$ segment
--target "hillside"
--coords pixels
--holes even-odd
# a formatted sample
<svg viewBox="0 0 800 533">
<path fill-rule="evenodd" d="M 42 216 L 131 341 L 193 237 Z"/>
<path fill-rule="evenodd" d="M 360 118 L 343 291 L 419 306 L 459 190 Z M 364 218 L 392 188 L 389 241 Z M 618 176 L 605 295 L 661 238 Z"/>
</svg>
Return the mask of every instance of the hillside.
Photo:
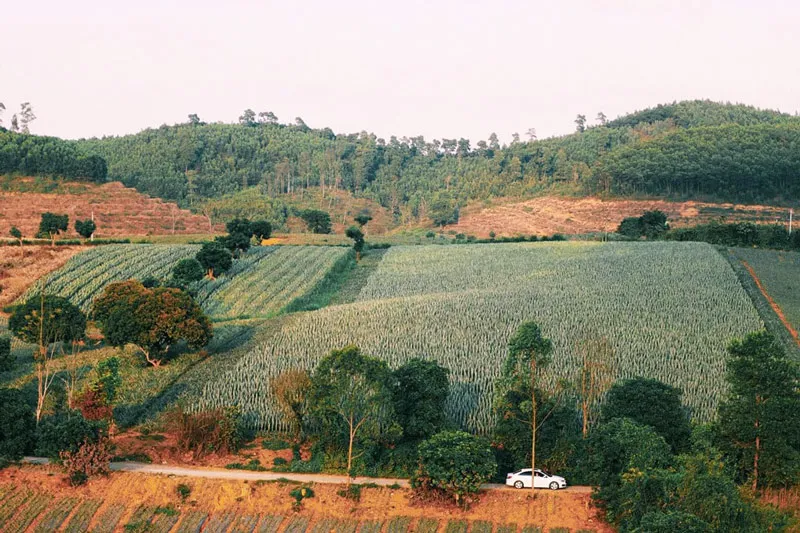
<svg viewBox="0 0 800 533">
<path fill-rule="evenodd" d="M 492 231 L 497 236 L 571 234 L 582 234 L 600 232 L 615 232 L 622 218 L 638 216 L 649 210 L 660 210 L 668 215 L 670 227 L 681 227 L 713 221 L 766 223 L 785 220 L 788 216 L 788 209 L 771 206 L 731 204 L 716 204 L 692 201 L 684 202 L 673 202 L 662 200 L 636 200 L 545 196 L 519 202 L 514 199 L 498 199 L 487 205 L 483 202 L 476 202 L 462 209 L 459 222 L 446 228 L 461 233 L 486 239 Z"/>
<path fill-rule="evenodd" d="M 693 101 L 669 104 L 623 116 L 604 125 L 587 125 L 571 135 L 524 142 L 517 134 L 510 145 L 500 145 L 495 136 L 485 141 L 462 139 L 427 140 L 422 137 L 380 139 L 372 133 L 336 134 L 328 128 L 312 129 L 302 121 L 292 124 L 246 122 L 235 124 L 192 122 L 146 130 L 134 135 L 76 141 L 82 153 L 101 156 L 108 162 L 108 176 L 149 194 L 192 205 L 258 185 L 266 195 L 292 194 L 312 187 L 345 191 L 376 202 L 402 221 L 423 221 L 471 201 L 501 196 L 527 198 L 547 192 L 632 194 L 643 193 L 669 198 L 718 200 L 734 202 L 779 201 L 791 204 L 800 194 L 798 147 L 800 140 L 800 119 L 791 115 L 739 105 Z"/>
<path fill-rule="evenodd" d="M 33 237 L 38 230 L 41 214 L 47 212 L 70 215 L 68 236 L 77 237 L 74 227 L 74 220 L 91 218 L 92 214 L 97 225 L 96 237 L 208 233 L 211 229 L 207 219 L 159 198 L 152 198 L 117 182 L 101 184 L 69 182 L 60 183 L 31 178 L 6 178 L 0 191 L 0 235 L 7 237 L 11 226 L 17 226 L 27 238 Z"/>
</svg>

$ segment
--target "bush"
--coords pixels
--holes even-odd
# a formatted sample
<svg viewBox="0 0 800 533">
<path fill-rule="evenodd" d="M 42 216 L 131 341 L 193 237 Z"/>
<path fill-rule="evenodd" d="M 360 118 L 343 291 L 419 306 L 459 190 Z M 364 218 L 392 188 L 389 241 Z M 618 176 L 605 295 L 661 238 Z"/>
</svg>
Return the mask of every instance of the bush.
<svg viewBox="0 0 800 533">
<path fill-rule="evenodd" d="M 327 212 L 313 209 L 308 209 L 301 212 L 300 216 L 306 223 L 310 232 L 318 234 L 330 234 L 332 229 L 331 226 L 331 217 Z"/>
<path fill-rule="evenodd" d="M 87 439 L 80 445 L 76 451 L 62 451 L 59 456 L 68 476 L 71 485 L 75 486 L 84 484 L 91 477 L 97 475 L 107 475 L 109 471 L 109 464 L 111 457 L 111 446 L 109 440 L 105 437 L 94 442 Z"/>
<path fill-rule="evenodd" d="M 62 452 L 78 452 L 79 448 L 86 443 L 96 443 L 106 436 L 107 427 L 104 422 L 86 420 L 79 411 L 63 411 L 52 415 L 42 418 L 36 432 L 36 444 L 35 451 L 36 455 L 58 460 Z"/>
<path fill-rule="evenodd" d="M 0 388 L 0 404 L 2 408 L 0 412 L 0 457 L 9 460 L 17 460 L 22 458 L 32 447 L 35 441 L 36 422 L 33 410 L 24 400 L 22 393 L 18 389 Z"/>
<path fill-rule="evenodd" d="M 185 501 L 189 497 L 191 493 L 191 489 L 189 485 L 183 483 L 176 486 L 176 494 L 180 497 L 181 501 Z"/>
<path fill-rule="evenodd" d="M 290 496 L 296 501 L 293 504 L 293 510 L 299 510 L 302 505 L 302 500 L 314 497 L 314 491 L 309 487 L 297 487 L 290 492 Z"/>
<path fill-rule="evenodd" d="M 141 282 L 144 287 L 149 289 L 156 288 L 161 286 L 161 280 L 153 276 L 146 276 Z"/>
<path fill-rule="evenodd" d="M 273 465 L 275 466 L 279 466 L 288 464 L 288 462 L 285 458 L 277 457 L 273 459 Z"/>
<path fill-rule="evenodd" d="M 360 501 L 361 495 L 362 486 L 357 484 L 351 484 L 350 486 L 344 489 L 337 491 L 337 495 L 344 498 L 357 502 Z"/>
<path fill-rule="evenodd" d="M 497 468 L 492 450 L 486 440 L 462 431 L 444 431 L 421 443 L 419 447 L 419 465 L 411 480 L 411 487 L 424 499 L 440 496 L 452 498 L 460 505 L 465 507 L 469 505 L 471 496 L 479 491 L 481 484 L 490 480 Z"/>
<path fill-rule="evenodd" d="M 197 259 L 191 258 L 179 260 L 173 269 L 172 274 L 174 280 L 181 284 L 186 285 L 200 280 L 204 277 L 205 273 L 203 266 Z"/>
<path fill-rule="evenodd" d="M 264 438 L 262 442 L 262 448 L 275 451 L 290 448 L 289 443 L 282 439 L 276 438 Z"/>
<path fill-rule="evenodd" d="M 11 340 L 9 336 L 0 336 L 0 372 L 4 372 L 13 370 L 16 359 L 15 355 L 12 354 L 11 347 Z"/>
<path fill-rule="evenodd" d="M 238 470 L 259 471 L 266 471 L 267 469 L 261 464 L 259 459 L 255 458 L 246 463 L 242 463 L 236 462 L 225 465 L 226 469 Z"/>
<path fill-rule="evenodd" d="M 242 431 L 238 409 L 233 408 L 221 408 L 193 413 L 188 413 L 178 406 L 166 414 L 166 423 L 170 431 L 177 436 L 179 450 L 184 453 L 191 452 L 198 458 L 210 453 L 216 453 L 223 454 L 237 451 L 242 443 Z"/>
</svg>

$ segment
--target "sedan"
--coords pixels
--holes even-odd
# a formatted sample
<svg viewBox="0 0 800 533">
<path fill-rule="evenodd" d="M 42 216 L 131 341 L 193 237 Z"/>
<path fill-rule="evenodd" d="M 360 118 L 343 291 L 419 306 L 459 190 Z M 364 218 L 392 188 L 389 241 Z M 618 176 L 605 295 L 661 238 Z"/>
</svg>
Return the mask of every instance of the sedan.
<svg viewBox="0 0 800 533">
<path fill-rule="evenodd" d="M 525 488 L 531 488 L 532 479 L 534 479 L 535 488 L 548 488 L 552 490 L 562 489 L 567 487 L 567 482 L 563 477 L 550 475 L 543 471 L 538 469 L 535 470 L 535 476 L 531 476 L 531 469 L 523 469 L 517 472 L 507 474 L 506 485 L 520 489 Z"/>
</svg>

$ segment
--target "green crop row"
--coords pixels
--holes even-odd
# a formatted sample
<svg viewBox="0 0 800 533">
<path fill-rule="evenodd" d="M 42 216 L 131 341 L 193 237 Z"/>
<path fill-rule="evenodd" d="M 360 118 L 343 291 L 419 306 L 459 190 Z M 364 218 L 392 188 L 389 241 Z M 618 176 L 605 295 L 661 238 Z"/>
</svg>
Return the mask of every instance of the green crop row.
<svg viewBox="0 0 800 533">
<path fill-rule="evenodd" d="M 651 376 L 684 389 L 684 401 L 698 420 L 710 420 L 724 391 L 725 348 L 732 339 L 764 326 L 727 261 L 711 245 L 691 243 L 536 243 L 445 247 L 427 246 L 391 248 L 361 291 L 359 302 L 327 308 L 293 317 L 274 335 L 254 347 L 227 372 L 208 382 L 195 402 L 196 408 L 240 405 L 251 427 L 278 432 L 287 429 L 274 405 L 268 385 L 271 378 L 291 368 L 311 368 L 331 350 L 354 342 L 366 353 L 379 357 L 396 367 L 413 357 L 433 358 L 451 370 L 451 391 L 447 412 L 460 425 L 478 433 L 491 432 L 493 387 L 504 361 L 508 339 L 522 322 L 535 319 L 555 345 L 549 381 L 578 377 L 580 357 L 575 345 L 586 339 L 603 335 L 613 344 L 618 377 Z"/>
</svg>

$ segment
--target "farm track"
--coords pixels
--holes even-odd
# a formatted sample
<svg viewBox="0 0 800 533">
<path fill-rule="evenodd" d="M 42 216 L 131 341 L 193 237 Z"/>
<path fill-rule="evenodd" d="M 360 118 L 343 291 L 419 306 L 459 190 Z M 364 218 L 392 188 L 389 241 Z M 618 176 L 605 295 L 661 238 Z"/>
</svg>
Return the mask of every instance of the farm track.
<svg viewBox="0 0 800 533">
<path fill-rule="evenodd" d="M 751 276 L 756 285 L 782 323 L 786 328 L 796 344 L 800 347 L 800 337 L 797 332 L 788 320 L 780 307 L 769 294 L 754 270 L 746 261 L 741 260 L 742 264 Z"/>
<path fill-rule="evenodd" d="M 207 468 L 194 468 L 131 462 L 112 462 L 109 467 L 113 471 L 146 474 L 230 480 L 253 481 L 273 481 L 286 480 L 304 483 L 339 484 L 347 484 L 347 476 L 324 474 L 305 474 L 274 472 L 253 472 Z M 402 488 L 409 488 L 409 480 L 400 478 L 384 478 L 354 477 L 351 482 L 357 484 L 372 484 L 385 487 L 398 486 Z M 506 486 L 502 484 L 485 484 L 481 487 L 486 490 L 506 490 L 514 492 L 518 490 Z M 49 464 L 49 459 L 37 457 L 25 457 L 23 461 L 33 464 L 45 465 Z M 570 486 L 564 491 L 578 493 L 590 493 L 592 488 L 588 486 Z"/>
</svg>

